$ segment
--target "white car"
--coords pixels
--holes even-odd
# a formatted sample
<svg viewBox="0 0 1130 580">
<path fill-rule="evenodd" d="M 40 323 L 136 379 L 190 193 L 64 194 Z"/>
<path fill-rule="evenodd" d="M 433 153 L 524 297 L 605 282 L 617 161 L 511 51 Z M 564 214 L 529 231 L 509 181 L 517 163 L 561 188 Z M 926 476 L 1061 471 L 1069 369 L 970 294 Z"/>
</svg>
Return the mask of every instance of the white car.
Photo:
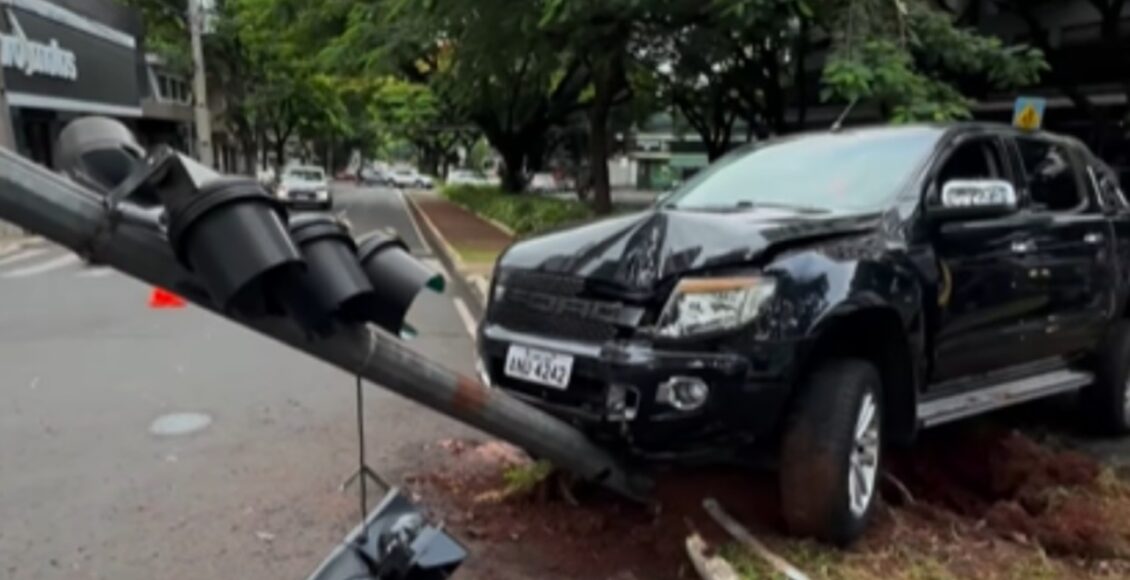
<svg viewBox="0 0 1130 580">
<path fill-rule="evenodd" d="M 290 166 L 285 169 L 276 187 L 276 195 L 286 203 L 293 206 L 303 206 L 330 209 L 333 204 L 332 197 L 329 190 L 329 183 L 325 173 L 322 168 L 315 166 Z"/>
<path fill-rule="evenodd" d="M 461 169 L 459 170 L 452 170 L 449 174 L 446 183 L 450 185 L 486 186 L 491 185 L 490 181 L 482 175 L 476 172 L 469 170 Z"/>
<path fill-rule="evenodd" d="M 389 176 L 392 185 L 399 188 L 410 188 L 429 189 L 433 187 L 433 180 L 428 176 L 418 173 L 415 169 L 409 168 L 397 168 L 392 170 Z"/>
<path fill-rule="evenodd" d="M 533 192 L 546 193 L 557 191 L 562 189 L 556 178 L 552 173 L 535 173 L 529 182 L 528 189 Z"/>
</svg>

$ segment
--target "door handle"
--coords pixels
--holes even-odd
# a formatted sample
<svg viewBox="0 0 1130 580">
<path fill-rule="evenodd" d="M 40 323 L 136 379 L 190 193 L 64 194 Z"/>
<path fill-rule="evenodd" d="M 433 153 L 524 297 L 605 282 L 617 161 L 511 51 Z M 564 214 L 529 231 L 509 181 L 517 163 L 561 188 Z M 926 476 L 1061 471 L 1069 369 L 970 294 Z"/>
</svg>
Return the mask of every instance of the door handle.
<svg viewBox="0 0 1130 580">
<path fill-rule="evenodd" d="M 1031 252 L 1035 249 L 1035 243 L 1030 240 L 1017 240 L 1012 242 L 1010 247 L 1012 252 L 1016 254 L 1025 254 Z"/>
<path fill-rule="evenodd" d="M 1083 241 L 1088 244 L 1095 245 L 1101 244 L 1104 239 L 1104 234 L 1097 232 L 1089 232 L 1083 237 Z"/>
</svg>

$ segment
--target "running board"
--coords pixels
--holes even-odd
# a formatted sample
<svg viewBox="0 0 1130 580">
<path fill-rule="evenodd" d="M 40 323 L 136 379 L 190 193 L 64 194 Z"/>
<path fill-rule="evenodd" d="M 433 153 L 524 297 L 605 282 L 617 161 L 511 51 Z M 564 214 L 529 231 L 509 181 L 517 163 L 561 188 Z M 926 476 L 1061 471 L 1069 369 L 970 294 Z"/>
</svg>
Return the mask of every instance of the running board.
<svg viewBox="0 0 1130 580">
<path fill-rule="evenodd" d="M 1077 390 L 1093 381 L 1093 375 L 1088 372 L 1066 369 L 1053 371 L 1006 382 L 990 387 L 977 389 L 924 401 L 917 406 L 918 423 L 923 427 L 930 427 L 1001 408 L 1061 393 Z"/>
</svg>

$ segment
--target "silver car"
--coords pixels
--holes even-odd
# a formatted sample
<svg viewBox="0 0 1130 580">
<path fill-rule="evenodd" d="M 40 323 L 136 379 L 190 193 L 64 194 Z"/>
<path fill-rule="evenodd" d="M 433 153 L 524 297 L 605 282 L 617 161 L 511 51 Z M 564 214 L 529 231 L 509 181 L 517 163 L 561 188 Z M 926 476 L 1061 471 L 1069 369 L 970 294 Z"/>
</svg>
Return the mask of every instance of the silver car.
<svg viewBox="0 0 1130 580">
<path fill-rule="evenodd" d="M 333 203 L 328 180 L 322 168 L 315 166 L 290 166 L 284 170 L 276 188 L 276 195 L 290 206 L 314 207 L 322 209 L 330 209 Z"/>
</svg>

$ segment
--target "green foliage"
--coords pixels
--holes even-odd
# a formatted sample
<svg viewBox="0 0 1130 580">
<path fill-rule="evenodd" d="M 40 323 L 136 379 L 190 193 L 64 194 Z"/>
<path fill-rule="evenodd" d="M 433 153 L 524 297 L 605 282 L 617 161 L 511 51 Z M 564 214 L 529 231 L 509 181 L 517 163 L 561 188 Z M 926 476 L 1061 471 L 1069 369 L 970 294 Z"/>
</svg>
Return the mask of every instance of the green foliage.
<svg viewBox="0 0 1130 580">
<path fill-rule="evenodd" d="M 518 195 L 505 193 L 494 187 L 458 186 L 447 186 L 442 189 L 443 196 L 477 214 L 497 221 L 512 229 L 518 235 L 534 234 L 575 222 L 591 218 L 593 213 L 587 206 L 577 201 L 565 200 L 529 195 Z"/>
<path fill-rule="evenodd" d="M 878 103 L 885 115 L 894 122 L 942 121 L 969 117 L 971 100 L 961 93 L 958 83 L 963 79 L 982 78 L 994 89 L 1007 90 L 1035 82 L 1047 65 L 1040 50 L 1024 46 L 1005 47 L 999 40 L 956 27 L 950 16 L 939 11 L 924 0 L 857 0 L 835 10 L 829 19 L 834 25 L 835 48 L 824 68 L 822 99 L 869 100 Z"/>
<path fill-rule="evenodd" d="M 148 49 L 158 55 L 170 70 L 187 75 L 192 73 L 189 30 L 187 19 L 187 0 L 124 0 L 125 4 L 139 10 L 146 24 L 146 45 Z"/>
<path fill-rule="evenodd" d="M 217 0 L 215 31 L 206 38 L 210 81 L 226 88 L 228 121 L 249 141 L 263 134 L 276 149 L 292 134 L 309 141 L 345 142 L 369 152 L 411 150 L 434 163 L 445 163 L 458 143 L 470 148 L 480 133 L 505 161 L 504 189 L 521 190 L 528 175 L 542 169 L 554 150 L 563 147 L 576 163 L 599 168 L 613 135 L 657 111 L 674 108 L 680 121 L 700 134 L 710 156 L 717 156 L 741 140 L 798 130 L 809 95 L 804 94 L 806 58 L 825 58 L 821 97 L 825 100 L 874 102 L 885 119 L 897 122 L 966 118 L 970 114 L 970 90 L 1009 90 L 1034 82 L 1046 66 L 1041 52 L 1024 46 L 1004 46 L 999 40 L 957 27 L 933 0 L 430 0 Z M 183 0 L 125 0 L 144 10 L 151 43 L 177 68 L 188 53 Z"/>
<path fill-rule="evenodd" d="M 523 495 L 531 492 L 554 472 L 554 467 L 550 462 L 542 460 L 528 464 L 509 467 L 502 473 L 505 484 L 503 494 L 508 497 Z"/>
</svg>

